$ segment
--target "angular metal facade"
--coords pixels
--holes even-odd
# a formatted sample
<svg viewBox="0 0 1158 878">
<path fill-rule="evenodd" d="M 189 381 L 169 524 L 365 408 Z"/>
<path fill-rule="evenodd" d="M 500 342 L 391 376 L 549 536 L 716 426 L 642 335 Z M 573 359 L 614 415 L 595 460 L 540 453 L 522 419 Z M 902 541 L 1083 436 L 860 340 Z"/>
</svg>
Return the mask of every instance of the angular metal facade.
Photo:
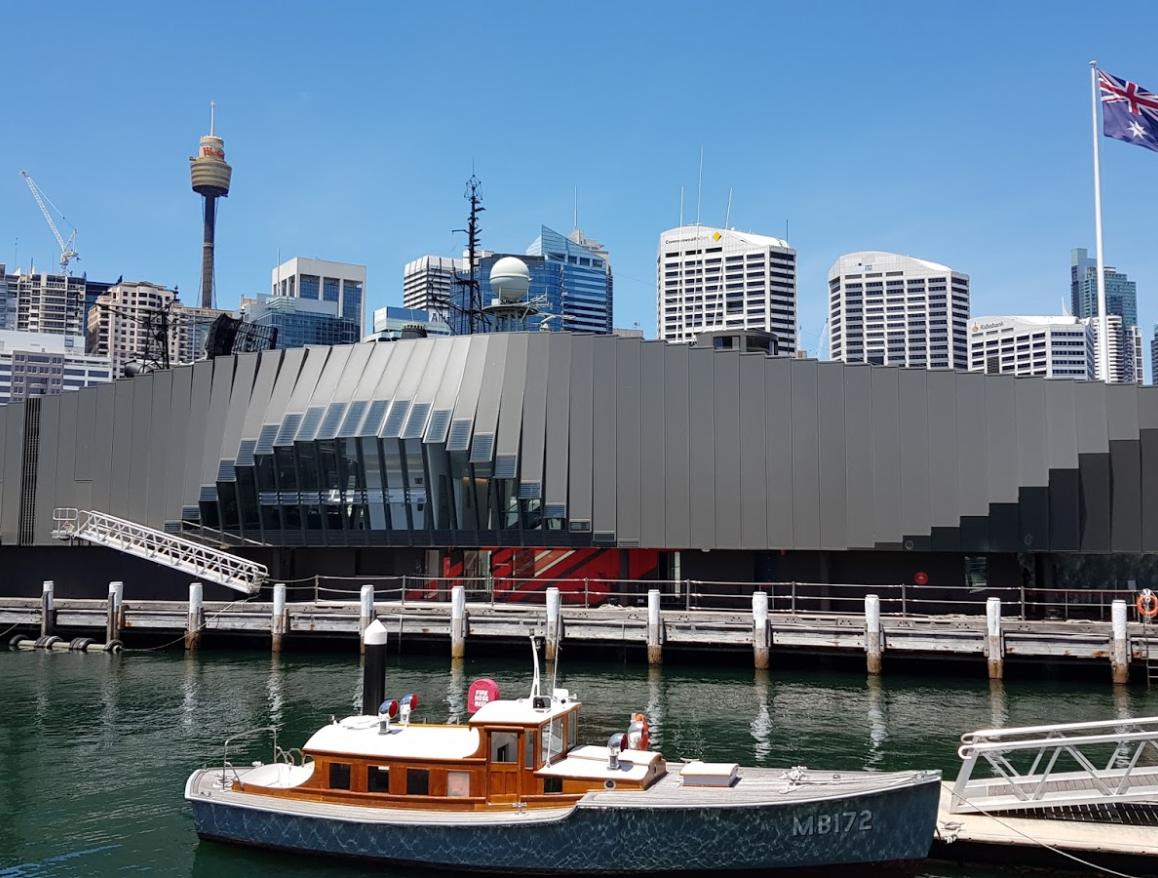
<svg viewBox="0 0 1158 878">
<path fill-rule="evenodd" d="M 97 509 L 156 527 L 176 528 L 183 519 L 269 545 L 572 546 L 673 549 L 1139 553 L 1158 551 L 1158 388 L 795 360 L 614 337 L 545 333 L 481 335 L 243 354 L 38 400 L 35 424 L 27 403 L 0 407 L 0 543 L 48 543 L 57 505 Z"/>
</svg>

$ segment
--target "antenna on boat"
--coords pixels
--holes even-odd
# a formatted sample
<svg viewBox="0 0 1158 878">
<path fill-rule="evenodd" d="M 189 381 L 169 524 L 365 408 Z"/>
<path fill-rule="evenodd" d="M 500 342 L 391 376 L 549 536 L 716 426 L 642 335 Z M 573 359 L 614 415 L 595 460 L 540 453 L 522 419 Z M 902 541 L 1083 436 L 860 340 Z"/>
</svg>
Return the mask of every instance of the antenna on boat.
<svg viewBox="0 0 1158 878">
<path fill-rule="evenodd" d="M 533 677 L 531 691 L 530 695 L 532 699 L 540 697 L 540 672 L 537 648 L 537 640 L 535 636 L 531 634 L 530 639 L 532 651 L 533 669 Z"/>
</svg>

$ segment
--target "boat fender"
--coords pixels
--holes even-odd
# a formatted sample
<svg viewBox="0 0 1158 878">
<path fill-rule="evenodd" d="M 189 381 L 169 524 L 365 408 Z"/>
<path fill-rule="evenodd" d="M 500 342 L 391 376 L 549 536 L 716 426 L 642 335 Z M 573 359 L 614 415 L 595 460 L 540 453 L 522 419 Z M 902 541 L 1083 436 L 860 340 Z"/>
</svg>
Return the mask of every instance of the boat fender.
<svg viewBox="0 0 1158 878">
<path fill-rule="evenodd" d="M 412 711 L 418 707 L 419 703 L 419 698 L 417 694 L 413 693 L 407 693 L 402 698 L 400 702 L 400 723 L 409 723 Z"/>
<path fill-rule="evenodd" d="M 489 703 L 500 699 L 501 695 L 498 684 L 491 678 L 480 678 L 471 683 L 467 696 L 467 707 L 469 712 L 473 714 Z"/>
<path fill-rule="evenodd" d="M 75 651 L 84 652 L 91 643 L 93 642 L 91 638 L 83 637 L 77 637 L 69 642 L 69 651 Z"/>
<path fill-rule="evenodd" d="M 609 757 L 608 768 L 612 770 L 618 770 L 620 766 L 619 758 L 621 751 L 627 747 L 627 735 L 621 732 L 618 732 L 611 735 L 608 740 L 608 745 Z"/>
<path fill-rule="evenodd" d="M 14 649 L 16 648 L 20 648 L 21 644 L 30 639 L 25 636 L 19 634 L 12 637 L 9 641 L 9 647 Z"/>
<path fill-rule="evenodd" d="M 118 639 L 114 639 L 104 645 L 104 650 L 106 653 L 119 654 L 123 651 L 123 645 L 122 641 Z"/>
<path fill-rule="evenodd" d="M 61 641 L 61 638 L 53 635 L 48 635 L 37 638 L 34 644 L 36 648 L 45 649 L 51 649 L 53 645 Z"/>
</svg>

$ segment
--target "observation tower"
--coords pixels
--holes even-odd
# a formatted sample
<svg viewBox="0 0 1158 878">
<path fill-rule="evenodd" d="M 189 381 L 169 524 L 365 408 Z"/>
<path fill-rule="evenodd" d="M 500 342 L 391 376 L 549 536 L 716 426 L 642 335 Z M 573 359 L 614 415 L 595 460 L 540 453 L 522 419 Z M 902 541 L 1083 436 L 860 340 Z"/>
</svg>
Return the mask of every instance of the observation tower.
<svg viewBox="0 0 1158 878">
<path fill-rule="evenodd" d="M 215 135 L 215 102 L 211 102 L 210 130 L 208 135 L 201 137 L 198 155 L 189 158 L 192 190 L 202 196 L 204 204 L 204 216 L 200 307 L 214 308 L 214 253 L 216 210 L 217 199 L 228 195 L 231 179 L 232 167 L 226 163 L 223 139 Z"/>
</svg>

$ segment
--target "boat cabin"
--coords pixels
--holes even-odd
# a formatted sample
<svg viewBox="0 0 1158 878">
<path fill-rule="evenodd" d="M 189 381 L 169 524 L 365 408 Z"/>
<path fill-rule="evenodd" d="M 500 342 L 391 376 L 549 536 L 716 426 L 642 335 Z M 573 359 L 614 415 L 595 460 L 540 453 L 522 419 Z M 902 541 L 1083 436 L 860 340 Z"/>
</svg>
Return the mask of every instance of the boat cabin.
<svg viewBox="0 0 1158 878">
<path fill-rule="evenodd" d="M 422 809 L 467 810 L 509 807 L 557 806 L 573 801 L 592 790 L 644 790 L 667 772 L 662 756 L 647 749 L 646 724 L 638 714 L 631 735 L 612 736 L 607 746 L 578 746 L 578 727 L 581 704 L 563 689 L 549 695 L 510 700 L 491 700 L 479 706 L 466 724 L 450 725 L 391 720 L 390 716 L 351 716 L 317 730 L 304 747 L 302 765 L 279 763 L 262 767 L 234 785 L 234 791 L 354 804 Z"/>
</svg>

